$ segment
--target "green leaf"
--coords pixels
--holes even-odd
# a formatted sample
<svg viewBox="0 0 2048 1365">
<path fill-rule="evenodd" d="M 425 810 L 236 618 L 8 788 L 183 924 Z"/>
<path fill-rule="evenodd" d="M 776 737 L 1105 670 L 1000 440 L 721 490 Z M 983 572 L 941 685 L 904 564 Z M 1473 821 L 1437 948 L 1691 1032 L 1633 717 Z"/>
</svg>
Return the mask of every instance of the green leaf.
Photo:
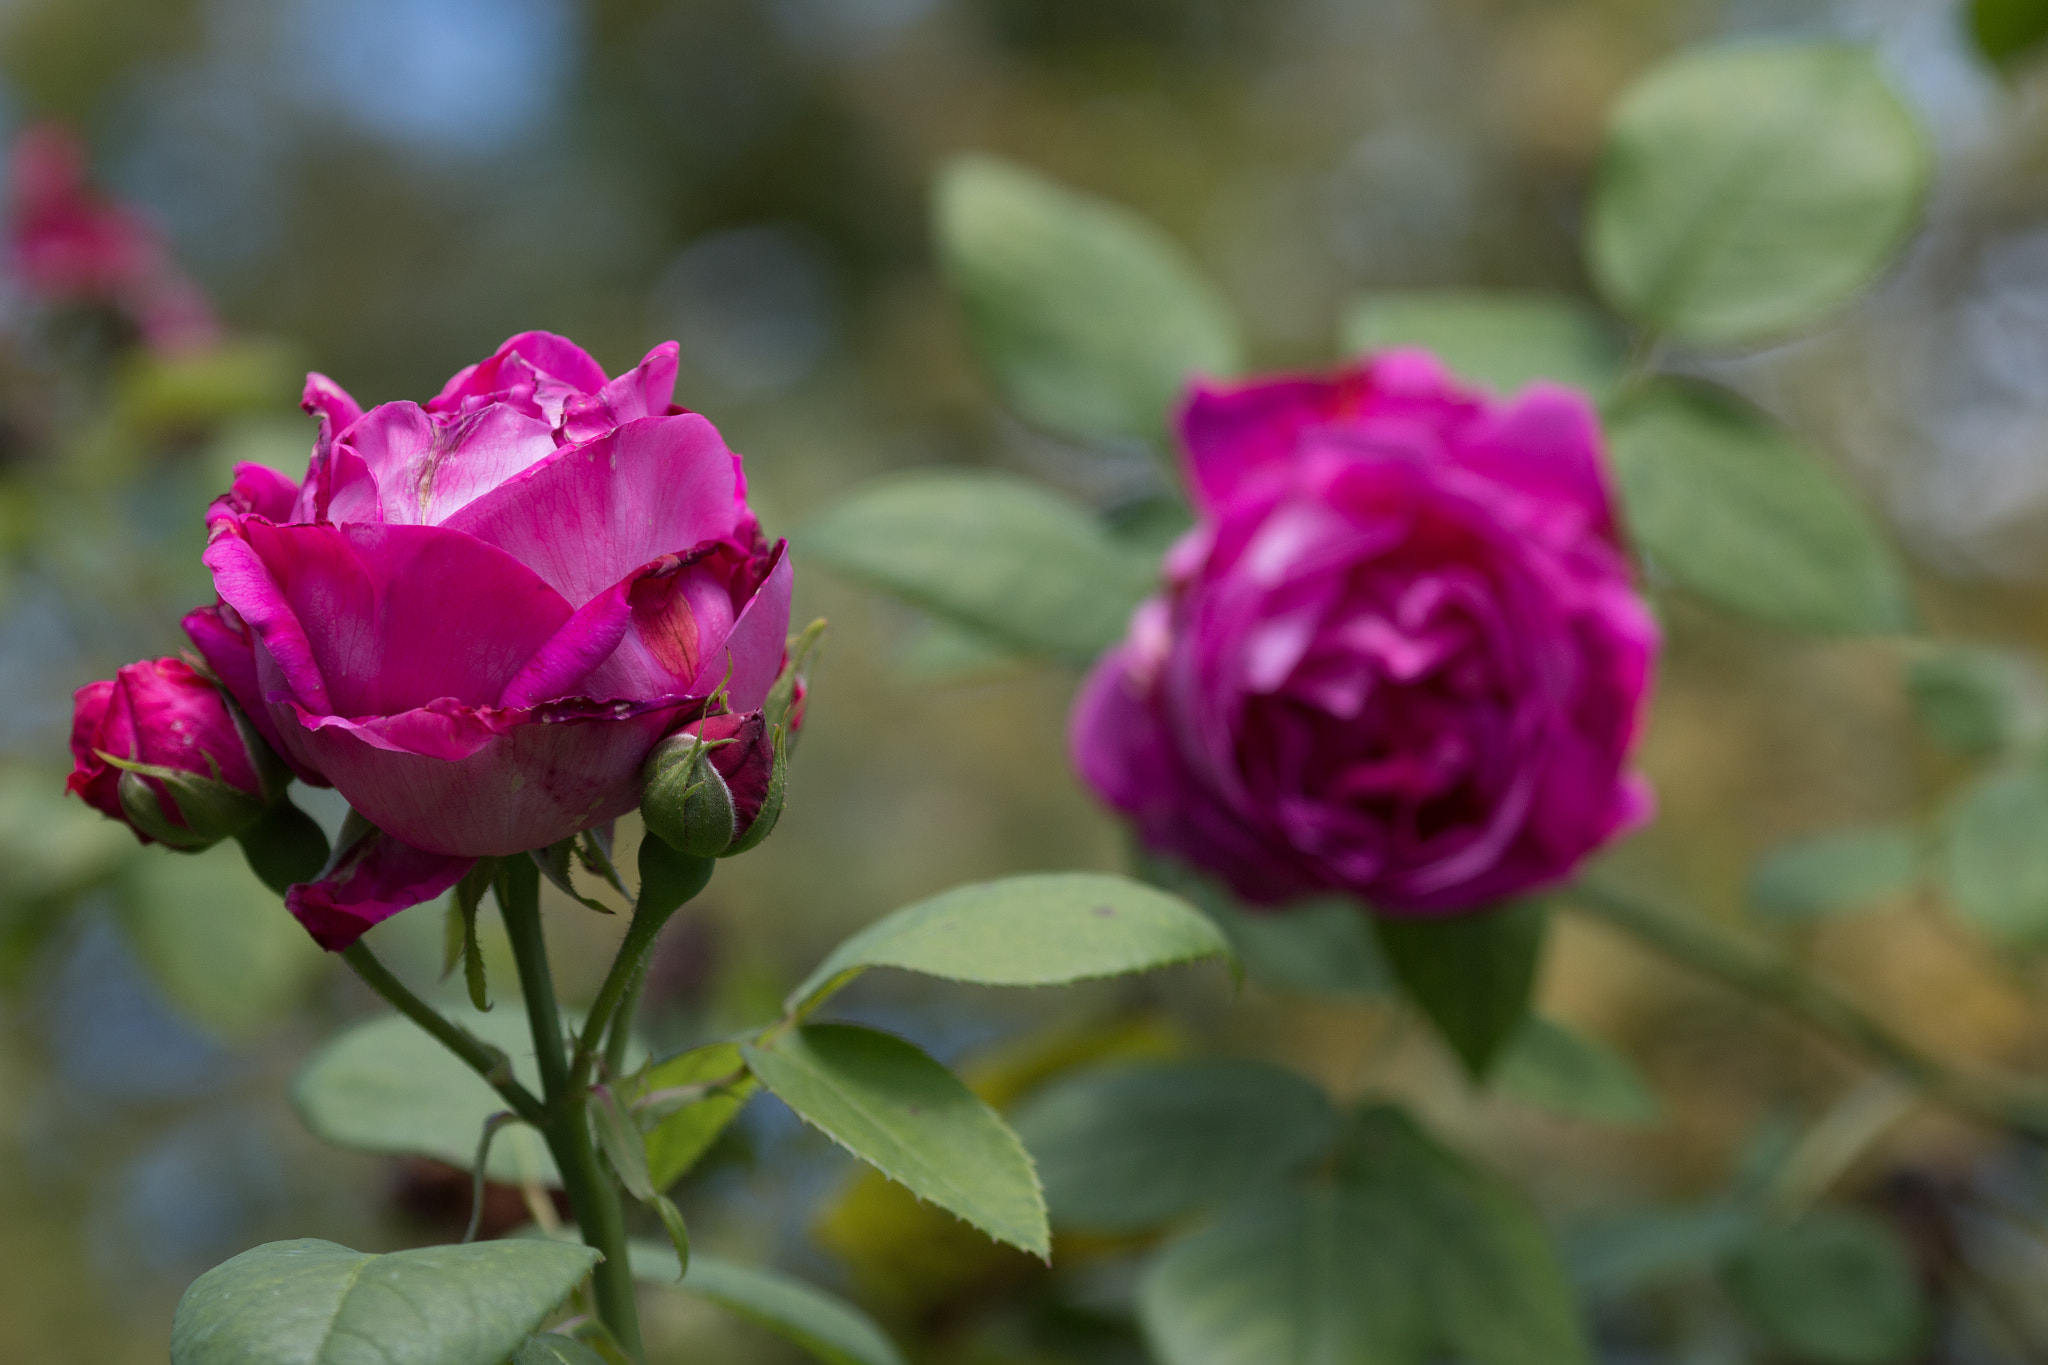
<svg viewBox="0 0 2048 1365">
<path fill-rule="evenodd" d="M 639 1129 L 628 1116 L 615 1091 L 607 1086 L 592 1090 L 589 1112 L 600 1150 L 626 1193 L 653 1209 L 668 1234 L 680 1268 L 687 1268 L 690 1256 L 690 1241 L 684 1221 L 677 1207 L 656 1188 L 649 1172 L 645 1142 Z"/>
<path fill-rule="evenodd" d="M 2010 67 L 2036 54 L 2048 40 L 2048 4 L 2040 0 L 1970 0 L 1967 15 L 1969 33 L 1979 52 L 1995 66 Z"/>
<path fill-rule="evenodd" d="M 1909 889 L 1920 875 L 1919 840 L 1911 829 L 1887 826 L 1837 831 L 1776 846 L 1757 861 L 1750 882 L 1750 904 L 1761 917 L 1782 921 L 1806 921 L 1863 909 Z"/>
<path fill-rule="evenodd" d="M 1381 954 L 1367 914 L 1354 902 L 1334 898 L 1303 901 L 1273 912 L 1247 912 L 1216 898 L 1203 898 L 1202 908 L 1222 927 L 1251 981 L 1277 992 L 1312 995 L 1377 995 L 1393 986 L 1390 970 Z"/>
<path fill-rule="evenodd" d="M 190 1286 L 177 1307 L 171 1335 L 170 1365 L 502 1365 L 600 1259 L 588 1248 L 550 1241 L 519 1239 L 368 1255 L 330 1242 L 304 1239 L 260 1245 L 207 1272 Z"/>
<path fill-rule="evenodd" d="M 1927 1308 L 1910 1252 L 1884 1223 L 1848 1210 L 1828 1209 L 1814 1212 L 1789 1226 L 1760 1234 L 1744 1248 L 1729 1267 L 1728 1284 L 1736 1303 L 1774 1344 L 1796 1358 L 1822 1365 L 1888 1365 L 1914 1357 L 1927 1334 Z"/>
<path fill-rule="evenodd" d="M 886 1335 L 864 1313 L 840 1299 L 792 1276 L 703 1254 L 693 1256 L 679 1287 L 676 1282 L 676 1258 L 669 1248 L 657 1242 L 635 1240 L 628 1245 L 635 1278 L 701 1296 L 789 1340 L 828 1365 L 904 1365 L 903 1357 Z"/>
<path fill-rule="evenodd" d="M 1421 1365 L 1447 1356 L 1474 1365 L 1571 1365 L 1588 1360 L 1567 1289 L 1536 1219 L 1513 1191 L 1437 1147 L 1392 1110 L 1368 1113 L 1363 1155 L 1334 1187 L 1273 1191 L 1239 1207 L 1213 1228 L 1166 1248 L 1145 1271 L 1138 1290 L 1139 1318 L 1154 1352 L 1163 1365 Z"/>
<path fill-rule="evenodd" d="M 472 1007 L 480 1013 L 490 1009 L 485 963 L 478 938 L 477 918 L 483 897 L 493 883 L 496 870 L 496 859 L 484 858 L 478 861 L 456 886 L 448 911 L 448 950 L 444 961 L 443 978 L 448 975 L 457 961 L 463 965 L 465 984 Z"/>
<path fill-rule="evenodd" d="M 1522 1102 L 1569 1117 L 1622 1126 L 1653 1125 L 1662 1115 L 1662 1103 L 1627 1060 L 1604 1044 L 1552 1020 L 1529 1015 L 1492 1068 L 1491 1083 L 1495 1089 Z"/>
<path fill-rule="evenodd" d="M 239 850 L 226 842 L 202 852 L 150 858 L 135 865 L 122 888 L 121 921 L 138 954 L 173 1004 L 183 1013 L 218 1034 L 235 1040 L 253 1037 L 290 1011 L 325 963 L 325 956 L 272 892 L 251 875 Z"/>
<path fill-rule="evenodd" d="M 1615 1300 L 1664 1282 L 1714 1271 L 1755 1233 L 1758 1214 L 1748 1201 L 1733 1201 L 1688 1208 L 1637 1210 L 1584 1225 L 1567 1238 L 1567 1254 L 1575 1283 L 1588 1295 Z"/>
<path fill-rule="evenodd" d="M 605 1359 L 590 1347 L 573 1338 L 555 1333 L 544 1333 L 529 1338 L 512 1357 L 508 1365 L 606 1365 Z"/>
<path fill-rule="evenodd" d="M 1975 929 L 1998 941 L 2025 946 L 2048 942 L 2048 773 L 2034 765 L 1987 774 L 1962 792 L 1946 812 L 1939 865 L 1945 890 L 1954 909 Z"/>
<path fill-rule="evenodd" d="M 1001 641 L 948 621 L 928 618 L 919 621 L 895 656 L 894 667 L 905 678 L 922 683 L 943 684 L 978 681 L 1014 672 L 1028 661 Z"/>
<path fill-rule="evenodd" d="M 2013 745 L 2025 722 L 2023 699 L 2033 680 L 2023 659 L 1997 649 L 1967 646 L 1950 648 L 1916 658 L 1908 666 L 1905 684 L 1914 719 L 1930 738 L 1961 758 L 1984 758 Z"/>
<path fill-rule="evenodd" d="M 644 1133 L 650 1177 L 655 1188 L 665 1191 L 692 1168 L 716 1141 L 758 1087 L 758 1081 L 746 1071 L 738 1044 L 720 1043 L 693 1049 L 653 1065 L 645 1072 L 633 1092 L 634 1109 Z M 671 1103 L 664 1097 L 673 1091 L 701 1092 L 687 1102 Z"/>
<path fill-rule="evenodd" d="M 944 1067 L 905 1040 L 858 1026 L 819 1024 L 792 1029 L 743 1051 L 749 1067 L 765 1086 L 807 1121 L 882 1173 L 996 1239 L 1049 1259 L 1050 1238 L 1044 1201 L 1028 1153 L 1003 1120 Z"/>
<path fill-rule="evenodd" d="M 1375 926 L 1381 949 L 1408 994 L 1430 1020 L 1475 1078 L 1483 1077 L 1498 1052 L 1524 1024 L 1547 920 L 1546 911 L 1539 902 L 1525 902 L 1502 908 L 1443 918 L 1376 917 Z"/>
<path fill-rule="evenodd" d="M 1587 240 L 1592 276 L 1610 302 L 1635 323 L 1677 339 L 1711 345 L 1752 345 L 1807 328 L 1841 309 L 1870 285 L 1905 245 L 1921 219 L 1931 175 L 1931 153 L 1918 123 L 1866 47 L 1820 43 L 1731 45 L 1682 55 L 1658 67 L 1624 97 L 1611 121 L 1590 209 Z"/>
<path fill-rule="evenodd" d="M 1837 473 L 1775 424 L 1728 395 L 1700 386 L 1666 382 L 1655 385 L 1613 414 L 1610 424 L 1614 462 L 1630 529 L 1654 570 L 1719 605 L 1779 626 L 1833 634 L 1885 633 L 1907 629 L 1911 613 L 1903 572 L 1885 537 Z"/>
<path fill-rule="evenodd" d="M 1003 986 L 1054 985 L 1137 972 L 1229 954 L 1227 940 L 1209 919 L 1177 897 L 1127 878 L 1091 872 L 1024 875 L 962 886 L 894 912 L 845 940 L 786 1000 L 791 1011 L 805 1013 L 855 974 L 870 967 L 894 967 L 952 980 Z"/>
<path fill-rule="evenodd" d="M 309 1129 L 328 1142 L 357 1150 L 427 1156 L 469 1171 L 472 1167 L 484 1121 L 505 1107 L 503 1098 L 467 1066 L 403 1016 L 384 1015 L 352 1027 L 318 1050 L 298 1072 L 291 1089 L 292 1102 Z M 513 1185 L 531 1179 L 553 1187 L 562 1183 L 540 1135 L 522 1124 L 499 1134 L 492 1145 L 486 1174 L 492 1180 Z M 537 1092 L 540 1085 L 530 1030 L 523 1009 L 462 1018 L 465 1028 L 510 1056 L 518 1079 Z"/>
<path fill-rule="evenodd" d="M 1167 1247 L 1143 1270 L 1136 1297 L 1139 1319 L 1154 1356 L 1164 1365 L 1426 1365 L 1430 1340 L 1420 1267 L 1409 1260 L 1408 1228 L 1388 1218 L 1384 1209 L 1340 1189 L 1275 1190 L 1233 1213 L 1215 1227 Z"/>
<path fill-rule="evenodd" d="M 992 471 L 933 469 L 900 474 L 867 484 L 797 532 L 792 541 L 801 554 L 1003 648 L 1084 663 L 1121 638 L 1133 608 L 1157 583 L 1157 559 L 1118 543 L 1093 513 L 1032 481 Z"/>
<path fill-rule="evenodd" d="M 1206 1060 L 1109 1069 L 1067 1078 L 1034 1095 L 1015 1116 L 1016 1129 L 1035 1159 L 1055 1223 L 1084 1231 L 1114 1233 L 1148 1230 L 1272 1182 L 1326 1151 L 1337 1134 L 1337 1118 L 1321 1088 L 1293 1073 L 1249 1060 Z"/>
<path fill-rule="evenodd" d="M 1619 378 L 1623 358 L 1620 337 L 1597 313 L 1570 299 L 1548 295 L 1446 290 L 1413 290 L 1368 294 L 1352 302 L 1344 317 L 1341 342 L 1346 353 L 1364 353 L 1393 347 L 1416 346 L 1431 350 L 1460 377 L 1509 395 L 1540 379 L 1576 387 L 1596 397 L 1606 394 Z"/>
<path fill-rule="evenodd" d="M 1240 342 L 1226 306 L 1177 245 L 1150 223 L 1121 207 L 1069 190 L 1009 163 L 979 155 L 954 160 L 939 176 L 933 205 L 940 265 L 962 306 L 974 351 L 1005 401 L 1026 420 L 1062 436 L 1083 440 L 1124 437 L 1156 439 L 1190 376 L 1230 374 L 1240 365 Z"/>
</svg>

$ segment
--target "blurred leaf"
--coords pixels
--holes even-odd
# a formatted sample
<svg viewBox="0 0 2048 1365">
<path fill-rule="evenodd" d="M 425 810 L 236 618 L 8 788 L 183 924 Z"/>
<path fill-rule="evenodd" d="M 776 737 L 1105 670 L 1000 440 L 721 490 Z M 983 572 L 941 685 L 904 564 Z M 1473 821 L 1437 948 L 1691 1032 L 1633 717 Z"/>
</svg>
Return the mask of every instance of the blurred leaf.
<svg viewBox="0 0 2048 1365">
<path fill-rule="evenodd" d="M 1695 1208 L 1634 1211 L 1584 1226 L 1567 1239 L 1567 1253 L 1574 1281 L 1587 1294 L 1616 1299 L 1677 1277 L 1713 1272 L 1756 1231 L 1755 1210 L 1736 1202 Z"/>
<path fill-rule="evenodd" d="M 896 911 L 846 939 L 786 1000 L 791 1012 L 806 1012 L 856 973 L 871 967 L 893 967 L 948 979 L 988 985 L 1030 986 L 1063 984 L 1229 955 L 1227 940 L 1211 921 L 1179 898 L 1128 878 L 1091 872 L 1024 875 L 962 886 Z"/>
<path fill-rule="evenodd" d="M 1381 949 L 1410 998 L 1418 1005 L 1475 1078 L 1484 1077 L 1499 1051 L 1525 1023 L 1548 913 L 1539 902 L 1523 902 L 1505 907 L 1439 918 L 1375 917 L 1375 928 Z"/>
<path fill-rule="evenodd" d="M 1350 1158 L 1335 1187 L 1278 1191 L 1243 1205 L 1214 1228 L 1168 1247 L 1147 1269 L 1138 1291 L 1139 1318 L 1162 1365 L 1322 1365 L 1326 1362 L 1420 1365 L 1448 1356 L 1476 1365 L 1568 1365 L 1588 1359 L 1568 1291 L 1539 1223 L 1515 1191 L 1435 1144 L 1396 1109 L 1367 1110 L 1347 1145 Z"/>
<path fill-rule="evenodd" d="M 1064 1227 L 1106 1233 L 1143 1231 L 1233 1199 L 1296 1168 L 1327 1150 L 1337 1134 L 1337 1118 L 1321 1088 L 1291 1072 L 1253 1061 L 1218 1059 L 1105 1069 L 1068 1078 L 1034 1095 L 1015 1116 L 1015 1127 L 1036 1161 L 1054 1221 Z"/>
<path fill-rule="evenodd" d="M 1967 22 L 1970 35 L 1979 52 L 1994 65 L 2007 67 L 2035 55 L 2048 40 L 2048 0 L 1970 0 L 1967 10 Z"/>
<path fill-rule="evenodd" d="M 1913 659 L 1906 670 L 1906 690 L 1915 720 L 1929 737 L 1962 758 L 1982 758 L 2012 745 L 2022 725 L 2023 697 L 2028 678 L 2025 662 L 2001 650 L 1965 646 L 1949 648 Z"/>
<path fill-rule="evenodd" d="M 1913 1357 L 1927 1334 L 1927 1310 L 1910 1252 L 1886 1225 L 1861 1213 L 1824 1208 L 1789 1226 L 1760 1234 L 1743 1248 L 1729 1268 L 1728 1284 L 1737 1305 L 1773 1343 L 1793 1357 L 1821 1365 L 1887 1365 Z"/>
<path fill-rule="evenodd" d="M 509 1365 L 606 1365 L 605 1359 L 590 1347 L 573 1338 L 550 1332 L 530 1337 L 511 1358 Z"/>
<path fill-rule="evenodd" d="M 129 864 L 141 862 L 142 849 L 129 829 L 65 795 L 63 774 L 13 765 L 0 765 L 0 900 L 0 985 L 12 985 L 79 895 L 118 876 Z"/>
<path fill-rule="evenodd" d="M 502 1098 L 484 1080 L 403 1016 L 383 1015 L 356 1025 L 327 1042 L 300 1070 L 291 1087 L 292 1103 L 309 1129 L 328 1142 L 357 1150 L 427 1156 L 470 1171 L 484 1120 L 506 1107 Z M 520 1124 L 500 1134 L 493 1143 L 485 1172 L 492 1181 L 516 1185 L 530 1178 L 557 1188 L 562 1182 L 538 1133 Z M 523 1009 L 460 1017 L 467 1030 L 504 1051 L 512 1060 L 516 1078 L 538 1093 L 538 1069 L 532 1057 L 532 1035 Z"/>
<path fill-rule="evenodd" d="M 1156 584 L 1158 561 L 1118 544 L 1095 515 L 1030 480 L 993 472 L 955 469 L 904 473 L 866 485 L 800 530 L 793 539 L 800 553 L 874 589 L 893 595 L 997 647 L 1085 662 L 1122 636 L 1133 608 Z"/>
<path fill-rule="evenodd" d="M 122 375 L 116 402 L 119 419 L 132 428 L 148 429 L 189 427 L 208 424 L 228 416 L 267 409 L 290 411 L 301 385 L 304 369 L 294 348 L 268 339 L 236 339 L 199 351 L 170 354 L 138 349 Z M 304 446 L 310 450 L 312 434 L 308 425 Z"/>
<path fill-rule="evenodd" d="M 555 1241 L 516 1239 L 368 1255 L 324 1240 L 304 1239 L 260 1245 L 203 1274 L 182 1296 L 174 1318 L 170 1351 L 171 1365 L 250 1365 L 254 1362 L 348 1365 L 374 1359 L 382 1365 L 502 1365 L 587 1274 L 598 1258 L 592 1249 Z"/>
<path fill-rule="evenodd" d="M 652 1065 L 638 1082 L 631 1097 L 641 1102 L 662 1092 L 693 1087 L 706 1087 L 701 1097 L 663 1112 L 659 1106 L 637 1110 L 645 1136 L 648 1168 L 654 1187 L 664 1191 L 696 1164 L 730 1124 L 759 1084 L 745 1069 L 738 1044 L 719 1043 L 693 1049 Z"/>
<path fill-rule="evenodd" d="M 1906 629 L 1911 615 L 1904 574 L 1883 534 L 1834 471 L 1768 419 L 1721 393 L 1697 385 L 1657 384 L 1615 412 L 1610 425 L 1614 459 L 1630 530 L 1654 569 L 1721 606 L 1780 626 L 1832 634 L 1882 633 Z"/>
<path fill-rule="evenodd" d="M 1354 354 L 1401 346 L 1418 346 L 1432 351 L 1460 377 L 1510 395 L 1534 381 L 1547 380 L 1575 387 L 1597 398 L 1607 393 L 1621 375 L 1622 345 L 1613 328 L 1593 311 L 1570 299 L 1545 295 L 1446 290 L 1416 290 L 1370 294 L 1353 301 L 1344 317 L 1342 349 Z"/>
<path fill-rule="evenodd" d="M 1175 243 L 1141 217 L 989 156 L 956 158 L 940 175 L 933 205 L 940 266 L 961 303 L 975 352 L 1005 401 L 1025 419 L 1059 435 L 1082 440 L 1122 437 L 1156 440 L 1191 375 L 1228 375 L 1240 365 L 1240 342 L 1226 305 Z"/>
<path fill-rule="evenodd" d="M 893 1320 L 909 1320 L 956 1302 L 990 1284 L 1015 1283 L 1021 1270 L 1035 1265 L 1025 1253 L 990 1239 L 935 1205 L 927 1203 L 875 1170 L 863 1167 L 821 1211 L 811 1230 L 819 1245 L 845 1264 L 863 1300 L 885 1310 Z"/>
<path fill-rule="evenodd" d="M 628 1247 L 636 1279 L 699 1295 L 789 1340 L 828 1365 L 903 1365 L 903 1356 L 874 1322 L 852 1305 L 801 1280 L 765 1268 L 748 1266 L 713 1256 L 694 1255 L 678 1286 L 674 1251 L 657 1242 L 635 1240 Z"/>
<path fill-rule="evenodd" d="M 1911 829 L 1888 826 L 1838 831 L 1781 844 L 1760 858 L 1752 872 L 1749 902 L 1758 915 L 1782 921 L 1810 920 L 1863 909 L 1912 887 L 1920 872 L 1919 840 Z"/>
<path fill-rule="evenodd" d="M 1774 339 L 1819 322 L 1858 296 L 1897 255 L 1920 221 L 1931 175 L 1930 147 L 1914 115 L 1885 78 L 1873 52 L 1863 47 L 1815 43 L 1734 45 L 1684 54 L 1656 68 L 1624 97 L 1613 116 L 1592 202 L 1587 237 L 1591 273 L 1613 306 L 1646 329 L 1696 343 L 1740 346 Z"/>
<path fill-rule="evenodd" d="M 1642 1126 L 1656 1123 L 1663 1113 L 1660 1100 L 1625 1057 L 1601 1042 L 1547 1018 L 1529 1015 L 1492 1068 L 1491 1083 L 1496 1090 L 1527 1104 L 1570 1117 L 1623 1126 Z"/>
<path fill-rule="evenodd" d="M 764 1085 L 807 1121 L 887 1176 L 995 1238 L 1045 1259 L 1051 1253 L 1045 1206 L 1031 1161 L 1021 1142 L 997 1114 L 944 1067 L 905 1040 L 854 1025 L 816 1024 L 790 1029 L 744 1051 L 748 1066 Z"/>
<path fill-rule="evenodd" d="M 978 681 L 1015 672 L 1029 661 L 1007 645 L 966 627 L 943 620 L 928 618 L 919 621 L 894 659 L 896 670 L 907 678 L 924 683 L 947 684 Z"/>
<path fill-rule="evenodd" d="M 1366 913 L 1356 903 L 1338 899 L 1312 899 L 1267 912 L 1243 911 L 1219 898 L 1205 898 L 1203 908 L 1222 927 L 1242 961 L 1248 979 L 1275 991 L 1315 995 L 1374 995 L 1390 990 L 1393 982 Z"/>
<path fill-rule="evenodd" d="M 1945 813 L 1940 865 L 1945 892 L 1957 912 L 1978 931 L 2002 943 L 2035 944 L 2048 940 L 2048 772 L 2032 765 L 1988 774 L 1963 791 Z"/>
<path fill-rule="evenodd" d="M 176 1008 L 209 1029 L 232 1040 L 250 1038 L 296 1007 L 307 984 L 322 971 L 326 957 L 275 895 L 252 875 L 236 845 L 230 841 L 194 854 L 160 854 L 138 862 L 123 883 L 122 923 L 141 959 Z"/>
</svg>

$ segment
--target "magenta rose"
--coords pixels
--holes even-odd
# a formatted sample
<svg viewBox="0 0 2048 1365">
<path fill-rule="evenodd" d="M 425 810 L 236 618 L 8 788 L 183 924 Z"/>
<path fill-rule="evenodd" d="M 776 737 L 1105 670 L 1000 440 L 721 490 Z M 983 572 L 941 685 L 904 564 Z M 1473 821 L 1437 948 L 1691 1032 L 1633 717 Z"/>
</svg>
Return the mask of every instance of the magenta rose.
<svg viewBox="0 0 2048 1365">
<path fill-rule="evenodd" d="M 263 812 L 283 780 L 274 758 L 231 710 L 217 687 L 181 659 L 166 658 L 123 665 L 114 679 L 91 682 L 75 692 L 72 749 L 75 764 L 66 789 L 103 814 L 129 825 L 143 843 L 161 842 L 179 848 L 202 848 L 249 827 Z"/>
<path fill-rule="evenodd" d="M 249 465 L 210 513 L 209 564 L 221 602 L 188 618 L 187 633 L 302 778 L 335 786 L 379 834 L 345 850 L 322 881 L 293 888 L 287 902 L 326 947 L 344 947 L 369 925 L 447 888 L 479 857 L 536 850 L 634 809 L 647 753 L 667 734 L 704 715 L 714 693 L 735 710 L 759 708 L 783 660 L 792 582 L 783 544 L 767 545 L 747 504 L 739 459 L 704 418 L 671 405 L 677 347 L 668 342 L 616 380 L 564 338 L 527 332 L 454 378 L 430 403 L 391 402 L 366 411 L 324 376 L 309 376 L 304 404 L 321 422 L 304 483 Z"/>
<path fill-rule="evenodd" d="M 1071 716 L 1071 750 L 1081 774 L 1108 803 L 1132 816 L 1147 845 L 1217 873 L 1251 903 L 1270 904 L 1318 891 L 1350 893 L 1389 915 L 1446 915 L 1561 882 L 1592 852 L 1649 816 L 1650 792 L 1627 767 L 1642 720 L 1659 633 L 1630 581 L 1592 408 L 1577 392 L 1541 383 L 1502 403 L 1459 385 L 1431 355 L 1399 350 L 1329 376 L 1196 388 L 1179 421 L 1199 523 L 1165 558 L 1163 592 L 1138 608 L 1127 640 L 1097 663 Z"/>
</svg>

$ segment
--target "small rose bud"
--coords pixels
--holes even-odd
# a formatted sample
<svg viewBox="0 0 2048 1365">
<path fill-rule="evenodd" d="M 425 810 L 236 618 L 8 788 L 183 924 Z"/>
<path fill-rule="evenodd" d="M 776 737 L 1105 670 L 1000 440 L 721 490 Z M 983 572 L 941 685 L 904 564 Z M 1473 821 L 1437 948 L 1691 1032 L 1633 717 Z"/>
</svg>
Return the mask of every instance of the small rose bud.
<svg viewBox="0 0 2048 1365">
<path fill-rule="evenodd" d="M 128 824 L 143 842 L 160 842 L 178 849 L 202 849 L 248 828 L 264 814 L 285 784 L 279 761 L 211 681 L 177 658 L 168 658 L 125 665 L 113 680 L 90 683 L 76 692 L 72 744 L 75 766 L 66 788 L 108 816 Z"/>
<path fill-rule="evenodd" d="M 641 809 L 648 828 L 679 852 L 698 857 L 722 856 L 749 848 L 763 839 L 779 813 L 780 786 L 776 781 L 776 756 L 761 712 L 712 716 L 688 725 L 657 745 L 643 769 L 645 782 Z"/>
</svg>

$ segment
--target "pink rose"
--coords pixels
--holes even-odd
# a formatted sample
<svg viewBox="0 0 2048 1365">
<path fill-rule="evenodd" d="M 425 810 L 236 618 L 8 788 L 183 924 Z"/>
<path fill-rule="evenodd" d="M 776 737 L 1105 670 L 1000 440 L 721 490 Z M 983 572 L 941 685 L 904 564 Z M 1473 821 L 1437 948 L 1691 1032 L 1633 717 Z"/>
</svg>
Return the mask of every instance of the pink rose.
<svg viewBox="0 0 2048 1365">
<path fill-rule="evenodd" d="M 1146 844 L 1218 873 L 1249 901 L 1269 904 L 1314 892 L 1345 891 L 1392 915 L 1435 915 L 1470 909 L 1562 881 L 1592 852 L 1650 815 L 1651 793 L 1627 765 L 1642 720 L 1658 636 L 1621 548 L 1593 410 L 1577 392 L 1539 383 L 1505 404 L 1459 386 L 1431 355 L 1396 351 L 1330 376 L 1197 388 L 1180 419 L 1200 523 L 1166 555 L 1164 592 L 1138 608 L 1127 640 L 1097 663 L 1072 713 L 1071 747 L 1079 771 L 1105 800 L 1133 817 Z"/>
<path fill-rule="evenodd" d="M 14 143 L 9 176 L 8 264 L 27 292 L 46 303 L 100 303 L 127 312 L 150 345 L 170 351 L 208 345 L 217 338 L 217 325 L 204 295 L 176 268 L 151 227 L 132 212 L 97 195 L 87 181 L 83 151 L 65 127 L 46 123 L 27 128 Z"/>
<path fill-rule="evenodd" d="M 283 781 L 273 758 L 230 710 L 216 686 L 180 659 L 168 658 L 126 664 L 113 679 L 90 683 L 75 692 L 72 744 L 75 765 L 66 788 L 103 814 L 128 824 L 143 843 L 162 842 L 178 848 L 202 848 L 249 827 L 262 813 Z"/>
<path fill-rule="evenodd" d="M 210 513 L 209 564 L 222 602 L 187 619 L 188 634 L 302 777 L 334 785 L 380 834 L 339 854 L 328 878 L 293 890 L 287 902 L 326 947 L 344 947 L 369 925 L 451 886 L 477 857 L 540 849 L 635 808 L 642 764 L 659 739 L 700 716 L 721 686 L 733 709 L 758 709 L 778 673 L 789 623 L 791 576 L 783 545 L 768 546 L 747 504 L 739 460 L 705 418 L 672 407 L 675 344 L 665 344 L 616 381 L 566 339 L 528 332 L 459 375 L 430 404 L 387 403 L 366 412 L 324 376 L 309 376 L 304 405 L 321 423 L 304 484 L 246 465 Z"/>
</svg>

